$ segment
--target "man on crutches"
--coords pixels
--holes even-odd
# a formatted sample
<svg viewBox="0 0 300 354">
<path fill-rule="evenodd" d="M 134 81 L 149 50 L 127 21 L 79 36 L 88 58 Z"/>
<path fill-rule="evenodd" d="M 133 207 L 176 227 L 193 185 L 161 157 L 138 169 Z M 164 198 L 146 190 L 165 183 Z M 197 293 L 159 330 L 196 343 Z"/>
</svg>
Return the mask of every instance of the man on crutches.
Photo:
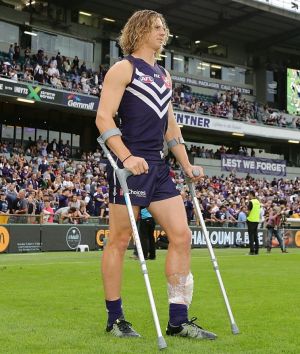
<svg viewBox="0 0 300 354">
<path fill-rule="evenodd" d="M 200 179 L 203 174 L 202 168 L 195 168 L 189 163 L 180 129 L 176 122 L 170 101 L 172 93 L 171 79 L 169 73 L 157 64 L 155 58 L 161 51 L 168 38 L 169 33 L 163 16 L 154 11 L 142 10 L 134 13 L 123 28 L 120 40 L 120 45 L 126 57 L 111 68 L 105 76 L 96 122 L 101 135 L 101 141 L 106 143 L 119 167 L 130 171 L 133 176 L 128 177 L 127 184 L 134 215 L 136 219 L 140 208 L 145 206 L 168 235 L 169 243 L 165 271 L 168 285 L 169 317 L 167 328 L 167 335 L 201 339 L 215 339 L 216 335 L 203 329 L 195 323 L 195 319 L 188 320 L 188 308 L 192 300 L 193 288 L 193 277 L 190 271 L 190 254 L 191 236 L 182 199 L 169 175 L 169 169 L 165 162 L 163 154 L 163 142 L 165 138 L 172 152 L 181 165 L 186 175 L 194 182 Z M 110 231 L 109 240 L 103 253 L 102 264 L 102 272 L 108 317 L 107 332 L 119 337 L 129 336 L 134 337 L 140 336 L 125 319 L 122 308 L 121 291 L 123 260 L 133 228 L 128 216 L 129 210 L 127 199 L 116 175 L 116 169 L 109 165 L 108 170 L 110 209 Z M 116 127 L 113 118 L 117 111 L 121 121 L 121 131 Z M 140 262 L 145 267 L 141 251 Z M 192 174 L 197 169 L 197 178 Z"/>
</svg>

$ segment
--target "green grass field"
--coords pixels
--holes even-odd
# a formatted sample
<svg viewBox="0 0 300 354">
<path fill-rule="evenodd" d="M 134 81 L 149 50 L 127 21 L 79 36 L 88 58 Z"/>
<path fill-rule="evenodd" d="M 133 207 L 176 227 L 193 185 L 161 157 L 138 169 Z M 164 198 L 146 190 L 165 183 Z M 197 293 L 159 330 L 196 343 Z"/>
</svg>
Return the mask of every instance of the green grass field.
<svg viewBox="0 0 300 354">
<path fill-rule="evenodd" d="M 61 253 L 15 254 L 0 254 L 0 353 L 10 354 L 17 353 L 102 353 L 158 353 L 156 335 L 143 277 L 140 270 L 139 262 L 126 257 L 123 291 L 123 301 L 126 317 L 143 336 L 139 339 L 122 339 L 114 338 L 105 333 L 106 315 L 100 278 L 100 264 L 101 252 L 78 253 L 70 252 Z M 197 316 L 202 326 L 218 334 L 217 341 L 202 341 L 165 337 L 168 345 L 166 353 L 300 353 L 300 249 L 290 249 L 288 254 L 281 254 L 277 248 L 268 256 L 263 249 L 259 256 L 246 256 L 246 249 L 219 249 L 215 250 L 225 286 L 234 315 L 240 331 L 239 335 L 232 335 L 226 310 L 216 277 L 207 250 L 192 250 L 192 266 L 195 282 L 193 302 L 190 311 L 190 316 Z M 164 273 L 165 251 L 158 251 L 158 259 L 147 264 L 163 333 L 167 322 L 168 311 Z"/>
</svg>

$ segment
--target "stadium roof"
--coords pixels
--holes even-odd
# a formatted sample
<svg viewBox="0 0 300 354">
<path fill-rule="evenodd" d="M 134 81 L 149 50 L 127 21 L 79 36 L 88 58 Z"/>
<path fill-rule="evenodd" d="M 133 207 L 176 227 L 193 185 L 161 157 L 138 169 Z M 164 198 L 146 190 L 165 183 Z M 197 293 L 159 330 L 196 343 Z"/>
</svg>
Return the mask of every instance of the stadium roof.
<svg viewBox="0 0 300 354">
<path fill-rule="evenodd" d="M 263 50 L 272 46 L 297 50 L 300 40 L 300 13 L 294 13 L 278 9 L 256 2 L 248 0 L 166 0 L 148 0 L 144 1 L 128 0 L 111 1 L 113 0 L 89 0 L 85 1 L 77 0 L 52 0 L 57 4 L 92 13 L 104 17 L 115 19 L 116 23 L 111 23 L 111 28 L 118 32 L 128 17 L 137 9 L 153 9 L 163 14 L 166 18 L 172 33 L 179 36 L 184 36 L 193 41 L 198 40 L 216 40 L 216 36 L 225 44 L 234 41 L 239 41 L 251 50 Z"/>
</svg>

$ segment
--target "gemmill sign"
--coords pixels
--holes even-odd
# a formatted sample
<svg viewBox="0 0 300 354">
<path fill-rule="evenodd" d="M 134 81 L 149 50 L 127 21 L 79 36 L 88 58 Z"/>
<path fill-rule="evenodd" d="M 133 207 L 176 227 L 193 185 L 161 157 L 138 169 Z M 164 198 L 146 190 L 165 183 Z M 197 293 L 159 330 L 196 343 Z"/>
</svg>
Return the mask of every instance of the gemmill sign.
<svg viewBox="0 0 300 354">
<path fill-rule="evenodd" d="M 13 97 L 18 98 L 22 98 L 35 101 L 35 102 L 48 103 L 67 107 L 76 109 L 92 111 L 97 111 L 98 106 L 99 102 L 99 98 L 95 96 L 88 95 L 84 95 L 79 93 L 75 93 L 71 92 L 61 91 L 54 88 L 41 85 L 10 80 L 4 78 L 0 78 L 0 95 L 4 95 Z"/>
</svg>

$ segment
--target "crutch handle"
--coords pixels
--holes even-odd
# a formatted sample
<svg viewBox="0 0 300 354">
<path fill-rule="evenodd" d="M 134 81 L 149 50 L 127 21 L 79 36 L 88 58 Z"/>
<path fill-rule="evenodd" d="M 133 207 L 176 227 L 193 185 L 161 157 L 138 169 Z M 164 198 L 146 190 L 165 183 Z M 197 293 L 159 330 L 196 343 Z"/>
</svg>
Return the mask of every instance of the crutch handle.
<svg viewBox="0 0 300 354">
<path fill-rule="evenodd" d="M 192 197 L 196 197 L 196 195 L 194 185 L 191 179 L 192 178 L 190 178 L 186 176 L 186 182 L 189 188 L 190 193 Z M 194 169 L 193 168 L 192 173 L 194 177 L 198 177 L 200 175 L 200 171 L 198 169 Z"/>
<path fill-rule="evenodd" d="M 129 193 L 129 190 L 126 181 L 128 177 L 132 175 L 132 172 L 125 168 L 121 169 L 122 168 L 118 168 L 116 169 L 115 169 L 117 176 L 119 180 L 119 181 L 124 193 Z"/>
<path fill-rule="evenodd" d="M 200 171 L 197 169 L 193 169 L 192 172 L 194 177 L 198 177 L 200 175 Z"/>
<path fill-rule="evenodd" d="M 198 169 L 194 169 L 193 168 L 192 173 L 194 177 L 198 177 L 200 175 L 200 171 Z M 190 177 L 186 176 L 185 177 L 186 181 L 190 183 L 191 183 L 191 181 Z"/>
<path fill-rule="evenodd" d="M 106 157 L 107 157 L 115 171 L 119 180 L 119 181 L 124 193 L 129 192 L 128 189 L 126 181 L 128 177 L 132 175 L 132 172 L 127 169 L 123 168 L 124 169 L 119 168 L 117 164 L 113 158 L 112 157 L 110 152 L 101 136 L 100 135 L 97 139 L 97 140 L 101 147 Z"/>
</svg>

